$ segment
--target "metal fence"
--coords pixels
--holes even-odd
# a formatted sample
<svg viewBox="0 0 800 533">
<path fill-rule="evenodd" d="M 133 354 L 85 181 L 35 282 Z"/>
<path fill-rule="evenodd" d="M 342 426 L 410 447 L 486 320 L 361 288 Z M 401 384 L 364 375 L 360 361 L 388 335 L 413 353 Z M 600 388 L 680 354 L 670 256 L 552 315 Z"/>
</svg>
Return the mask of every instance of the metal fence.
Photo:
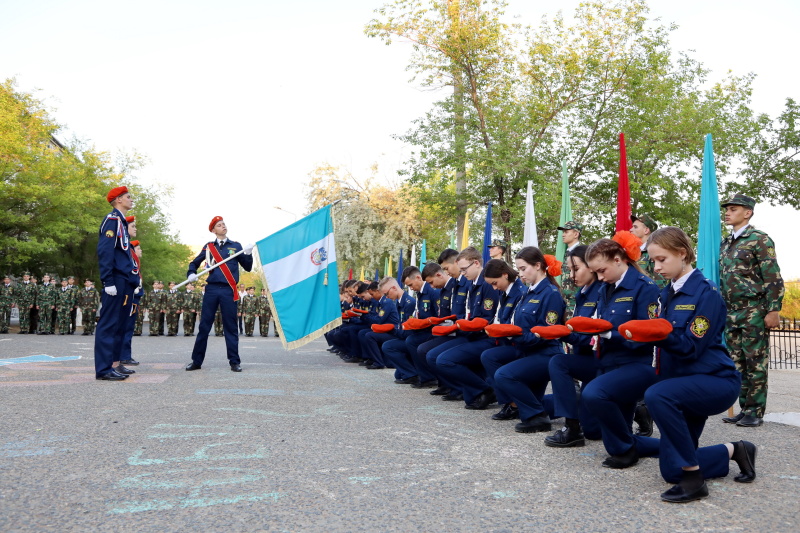
<svg viewBox="0 0 800 533">
<path fill-rule="evenodd" d="M 780 327 L 770 330 L 770 363 L 769 367 L 772 369 L 800 369 L 800 323 L 795 319 L 781 319 Z"/>
</svg>

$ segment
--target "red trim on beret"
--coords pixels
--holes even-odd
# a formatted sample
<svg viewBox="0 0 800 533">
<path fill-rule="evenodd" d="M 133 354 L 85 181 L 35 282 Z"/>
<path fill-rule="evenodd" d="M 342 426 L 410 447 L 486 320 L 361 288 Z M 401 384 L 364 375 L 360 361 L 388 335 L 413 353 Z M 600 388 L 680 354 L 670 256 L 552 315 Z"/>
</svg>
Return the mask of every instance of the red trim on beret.
<svg viewBox="0 0 800 533">
<path fill-rule="evenodd" d="M 129 192 L 126 186 L 122 186 L 111 189 L 107 195 L 107 201 L 110 203 L 116 198 L 124 194 Z"/>
<path fill-rule="evenodd" d="M 219 216 L 215 216 L 211 221 L 209 225 L 209 231 L 213 233 L 213 229 L 217 222 L 223 220 L 223 217 Z"/>
</svg>

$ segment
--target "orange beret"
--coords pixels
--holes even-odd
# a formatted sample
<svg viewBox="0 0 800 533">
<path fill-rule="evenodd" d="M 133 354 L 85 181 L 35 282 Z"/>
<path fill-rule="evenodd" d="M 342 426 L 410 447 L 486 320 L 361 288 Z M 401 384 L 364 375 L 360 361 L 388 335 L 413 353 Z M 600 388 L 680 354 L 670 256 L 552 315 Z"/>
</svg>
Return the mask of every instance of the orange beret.
<svg viewBox="0 0 800 533">
<path fill-rule="evenodd" d="M 135 241 L 130 241 L 130 245 L 134 247 L 139 246 L 140 242 L 137 240 L 133 240 Z"/>
<path fill-rule="evenodd" d="M 371 328 L 373 332 L 382 333 L 388 333 L 394 330 L 395 326 L 390 323 L 385 324 L 371 324 Z"/>
<path fill-rule="evenodd" d="M 488 324 L 488 320 L 479 317 L 471 320 L 467 320 L 463 319 L 457 321 L 457 326 L 460 330 L 470 332 L 475 332 L 483 330 Z"/>
<path fill-rule="evenodd" d="M 518 336 L 522 334 L 522 328 L 516 325 L 508 324 L 492 324 L 485 327 L 485 331 L 489 337 L 499 337 Z"/>
<path fill-rule="evenodd" d="M 457 330 L 459 328 L 455 325 L 445 326 L 440 325 L 432 328 L 432 334 L 436 336 L 445 336 L 449 335 Z"/>
<path fill-rule="evenodd" d="M 427 328 L 431 326 L 428 320 L 420 319 L 412 317 L 403 322 L 403 330 L 419 330 Z"/>
<path fill-rule="evenodd" d="M 593 334 L 602 333 L 610 330 L 614 327 L 610 322 L 602 319 L 596 319 L 585 317 L 575 317 L 567 321 L 566 325 L 571 327 L 572 330 L 578 333 Z"/>
<path fill-rule="evenodd" d="M 457 318 L 456 315 L 449 315 L 451 316 L 443 317 L 430 317 L 427 319 L 430 324 L 434 325 L 438 325 L 443 323 L 444 321 L 453 319 Z"/>
<path fill-rule="evenodd" d="M 131 215 L 132 216 L 126 216 L 126 218 L 125 218 L 127 223 L 130 223 L 135 221 L 135 216 Z"/>
<path fill-rule="evenodd" d="M 121 186 L 112 189 L 108 192 L 107 197 L 107 201 L 110 203 L 116 198 L 124 194 L 129 192 L 126 186 Z"/>
<path fill-rule="evenodd" d="M 357 308 L 354 308 L 350 310 L 352 311 L 359 314 L 367 314 L 369 311 Z"/>
<path fill-rule="evenodd" d="M 531 328 L 531 332 L 538 335 L 539 337 L 550 340 L 557 339 L 570 335 L 572 332 L 569 328 L 563 325 L 554 325 L 550 326 L 536 326 Z"/>
<path fill-rule="evenodd" d="M 209 231 L 213 233 L 213 229 L 217 222 L 218 222 L 224 219 L 220 216 L 217 216 L 213 217 L 209 225 Z"/>
<path fill-rule="evenodd" d="M 356 313 L 351 309 L 351 310 L 346 311 L 345 315 L 346 314 L 348 318 L 352 318 L 360 316 Z"/>
<path fill-rule="evenodd" d="M 619 333 L 624 337 L 635 342 L 653 342 L 663 340 L 672 332 L 673 328 L 670 322 L 661 318 L 646 320 L 634 320 L 621 324 L 618 328 Z"/>
</svg>

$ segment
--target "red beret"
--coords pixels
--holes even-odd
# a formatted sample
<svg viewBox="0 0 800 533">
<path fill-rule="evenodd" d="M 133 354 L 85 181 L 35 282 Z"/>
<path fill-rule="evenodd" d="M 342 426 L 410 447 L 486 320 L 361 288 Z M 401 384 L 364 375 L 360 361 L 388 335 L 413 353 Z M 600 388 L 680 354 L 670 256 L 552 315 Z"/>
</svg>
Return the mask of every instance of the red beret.
<svg viewBox="0 0 800 533">
<path fill-rule="evenodd" d="M 367 314 L 368 312 L 369 311 L 357 308 L 353 308 L 352 311 L 357 313 L 360 314 Z"/>
<path fill-rule="evenodd" d="M 213 229 L 217 222 L 223 220 L 223 217 L 219 216 L 215 216 L 211 221 L 209 225 L 209 231 L 213 232 Z"/>
<path fill-rule="evenodd" d="M 531 332 L 538 335 L 539 337 L 550 340 L 557 339 L 570 335 L 572 332 L 569 328 L 563 325 L 554 325 L 550 326 L 536 326 L 531 328 Z"/>
<path fill-rule="evenodd" d="M 126 222 L 130 223 L 135 221 L 135 216 L 126 216 Z"/>
<path fill-rule="evenodd" d="M 132 240 L 134 241 L 130 241 L 130 245 L 134 247 L 139 246 L 140 242 L 137 240 Z"/>
<path fill-rule="evenodd" d="M 395 326 L 390 323 L 386 324 L 375 324 L 371 325 L 372 332 L 383 333 L 388 333 L 394 330 Z"/>
<path fill-rule="evenodd" d="M 446 336 L 456 331 L 458 328 L 456 325 L 446 326 L 439 325 L 432 328 L 433 335 L 438 336 Z"/>
<path fill-rule="evenodd" d="M 443 317 L 430 317 L 427 319 L 430 324 L 434 325 L 438 325 L 443 323 L 444 321 L 454 319 L 458 317 L 455 315 L 449 315 L 451 316 Z"/>
<path fill-rule="evenodd" d="M 602 319 L 594 319 L 586 317 L 575 317 L 567 321 L 566 325 L 570 327 L 575 332 L 587 334 L 595 334 L 612 330 L 613 326 L 610 322 Z"/>
<path fill-rule="evenodd" d="M 670 322 L 664 319 L 658 318 L 659 319 L 641 320 L 634 320 L 621 324 L 618 329 L 619 333 L 626 338 L 636 342 L 653 342 L 663 340 L 672 332 L 673 328 Z"/>
<path fill-rule="evenodd" d="M 458 329 L 469 332 L 475 332 L 483 330 L 488 324 L 488 320 L 479 317 L 471 320 L 464 320 L 466 319 L 458 320 L 457 323 Z"/>
<path fill-rule="evenodd" d="M 420 319 L 413 317 L 411 317 L 404 322 L 402 326 L 404 330 L 419 330 L 427 328 L 431 326 L 430 322 L 425 319 Z"/>
<path fill-rule="evenodd" d="M 126 186 L 122 186 L 111 189 L 107 195 L 107 201 L 110 203 L 116 198 L 124 194 L 129 192 Z"/>
<path fill-rule="evenodd" d="M 522 328 L 518 326 L 510 324 L 490 324 L 485 327 L 485 331 L 489 337 L 499 337 L 518 336 L 522 334 Z"/>
</svg>

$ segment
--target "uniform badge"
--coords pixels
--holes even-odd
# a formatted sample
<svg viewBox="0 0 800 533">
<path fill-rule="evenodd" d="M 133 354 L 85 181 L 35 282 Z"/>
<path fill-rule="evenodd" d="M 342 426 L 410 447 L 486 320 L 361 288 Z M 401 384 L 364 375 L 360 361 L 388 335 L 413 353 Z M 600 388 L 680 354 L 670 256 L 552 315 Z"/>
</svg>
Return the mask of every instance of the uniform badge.
<svg viewBox="0 0 800 533">
<path fill-rule="evenodd" d="M 658 315 L 658 304 L 656 303 L 650 303 L 648 307 L 648 316 L 651 320 L 652 319 L 656 318 Z"/>
<path fill-rule="evenodd" d="M 109 238 L 113 238 L 114 237 L 114 233 L 112 230 L 108 230 L 105 232 L 105 236 Z"/>
<path fill-rule="evenodd" d="M 384 309 L 380 309 L 378 313 L 378 315 L 382 317 L 383 316 L 385 315 L 385 311 Z"/>
<path fill-rule="evenodd" d="M 234 249 L 229 249 L 228 251 L 229 255 L 230 257 L 230 255 L 234 255 L 236 253 Z"/>
<path fill-rule="evenodd" d="M 492 309 L 494 305 L 494 301 L 491 299 L 485 299 L 483 303 L 484 310 L 490 310 Z"/>
<path fill-rule="evenodd" d="M 699 338 L 702 338 L 710 328 L 710 322 L 706 317 L 702 316 L 697 316 L 692 322 L 690 326 L 690 330 L 692 334 Z"/>
<path fill-rule="evenodd" d="M 548 311 L 547 315 L 546 316 L 546 323 L 549 325 L 554 325 L 557 323 L 558 319 L 558 314 L 554 311 Z"/>
<path fill-rule="evenodd" d="M 768 247 L 767 249 L 767 253 L 769 257 L 774 259 L 776 256 L 775 250 L 774 247 Z"/>
</svg>

